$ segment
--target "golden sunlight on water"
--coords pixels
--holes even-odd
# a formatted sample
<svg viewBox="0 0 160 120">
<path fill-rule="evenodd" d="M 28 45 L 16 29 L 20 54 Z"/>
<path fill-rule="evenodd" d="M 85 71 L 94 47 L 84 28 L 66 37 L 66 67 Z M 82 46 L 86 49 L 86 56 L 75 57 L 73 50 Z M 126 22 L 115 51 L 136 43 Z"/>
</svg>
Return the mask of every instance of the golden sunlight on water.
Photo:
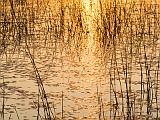
<svg viewBox="0 0 160 120">
<path fill-rule="evenodd" d="M 44 115 L 43 112 L 46 108 L 39 99 L 48 97 L 48 103 L 50 104 L 57 119 L 72 120 L 100 120 L 114 117 L 118 120 L 122 118 L 126 119 L 128 114 L 127 109 L 131 109 L 134 120 L 139 113 L 134 112 L 141 110 L 142 114 L 146 115 L 145 111 L 142 111 L 141 107 L 146 108 L 146 87 L 153 92 L 157 90 L 159 92 L 159 88 L 155 85 L 158 81 L 159 65 L 160 58 L 154 49 L 160 50 L 160 47 L 156 49 L 155 38 L 158 42 L 157 38 L 159 33 L 158 27 L 154 28 L 156 23 L 150 23 L 147 19 L 145 23 L 148 28 L 142 33 L 143 20 L 145 21 L 142 16 L 138 17 L 135 21 L 129 16 L 137 17 L 129 14 L 130 10 L 125 8 L 121 12 L 127 12 L 126 19 L 121 14 L 119 5 L 117 8 L 117 13 L 115 16 L 114 6 L 108 9 L 109 6 L 102 4 L 112 0 L 61 0 L 51 1 L 56 8 L 43 1 L 38 3 L 40 7 L 36 8 L 37 3 L 35 3 L 35 8 L 32 6 L 18 6 L 22 8 L 17 10 L 17 14 L 13 17 L 14 9 L 9 6 L 9 11 L 12 10 L 12 14 L 6 17 L 0 14 L 0 36 L 3 32 L 2 43 L 0 40 L 0 51 L 2 47 L 7 51 L 0 55 L 0 86 L 4 86 L 0 91 L 0 98 L 0 108 L 5 109 L 5 118 L 8 118 L 10 114 L 11 116 L 10 120 L 17 119 L 17 114 L 19 114 L 20 119 L 29 120 L 33 120 Z M 117 23 L 122 26 L 124 18 L 126 25 L 121 38 L 121 34 L 114 35 L 116 27 L 118 32 Z M 112 46 L 115 45 L 115 50 L 113 54 L 105 58 L 109 61 L 105 61 L 100 54 L 108 54 L 109 48 L 112 53 Z M 122 39 L 123 43 L 118 46 L 112 43 L 117 38 Z M 145 17 L 151 14 L 149 17 L 156 17 L 152 13 L 147 12 Z M 44 85 L 43 94 L 41 95 L 40 87 Z M 143 49 L 138 45 L 146 42 Z M 151 97 L 151 102 L 156 103 L 152 97 Z M 14 47 L 21 43 L 22 40 L 22 44 L 16 48 Z M 111 28 L 104 28 L 110 24 Z M 97 45 L 100 52 L 97 53 Z M 100 9 L 101 5 L 106 8 Z M 149 32 L 150 28 L 155 30 Z M 40 105 L 40 116 L 38 110 Z M 9 50 L 13 46 L 14 50 Z M 152 45 L 152 50 L 148 49 Z M 153 103 L 148 103 L 149 107 Z M 118 15 L 116 20 L 113 18 Z M 125 2 L 130 0 L 121 0 Z M 24 14 L 25 8 L 27 12 Z M 154 59 L 154 61 L 150 61 L 150 59 Z M 134 23 L 133 28 L 131 23 Z M 142 38 L 143 35 L 147 38 Z M 147 75 L 142 75 L 146 72 Z M 146 79 L 141 78 L 141 74 L 144 78 Z M 11 47 L 6 48 L 7 45 Z M 130 87 L 128 92 L 128 87 L 126 85 Z M 154 108 L 153 111 L 158 109 Z M 107 49 L 103 49 L 107 46 Z M 144 96 L 142 97 L 142 91 Z M 5 41 L 7 41 L 5 46 Z M 156 94 L 158 96 L 160 93 Z"/>
<path fill-rule="evenodd" d="M 96 59 L 94 55 L 95 53 L 96 46 L 94 36 L 95 32 L 94 34 L 95 31 L 94 18 L 97 13 L 96 14 L 97 7 L 98 3 L 97 5 L 98 0 L 84 0 L 82 1 L 83 9 L 84 13 L 87 25 L 88 25 L 88 30 L 89 34 L 88 32 L 89 36 L 88 34 L 87 46 L 86 57 L 85 56 L 83 57 L 85 62 L 87 59 L 87 64 L 92 64 L 93 66 L 95 59 Z"/>
</svg>

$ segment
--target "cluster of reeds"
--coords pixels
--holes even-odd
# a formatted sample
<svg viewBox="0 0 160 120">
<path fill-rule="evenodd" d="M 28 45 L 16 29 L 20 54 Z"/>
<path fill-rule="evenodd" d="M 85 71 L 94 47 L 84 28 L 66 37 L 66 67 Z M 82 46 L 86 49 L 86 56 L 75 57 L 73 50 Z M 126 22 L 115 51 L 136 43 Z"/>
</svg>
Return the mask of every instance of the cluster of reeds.
<svg viewBox="0 0 160 120">
<path fill-rule="evenodd" d="M 114 22 L 111 41 L 113 41 L 112 51 L 109 69 L 110 81 L 110 98 L 111 108 L 110 117 L 115 119 L 119 118 L 130 119 L 159 119 L 158 111 L 159 107 L 158 98 L 158 91 L 159 79 L 158 75 L 159 71 L 159 48 L 158 44 L 159 38 L 159 6 L 156 2 L 150 3 L 143 1 L 138 2 L 130 1 L 132 2 L 125 3 L 118 8 L 119 3 L 114 3 L 113 7 L 115 10 L 116 15 L 114 15 Z M 120 12 L 123 19 L 120 20 L 121 25 L 119 22 L 120 14 L 117 15 L 117 11 L 119 14 Z M 120 33 L 117 31 L 119 24 L 121 28 Z M 119 45 L 115 45 L 114 41 L 118 41 Z"/>
<path fill-rule="evenodd" d="M 49 120 L 54 119 L 55 119 L 55 117 L 52 112 L 48 102 L 46 94 L 41 77 L 37 68 L 36 64 L 34 60 L 34 50 L 32 49 L 34 44 L 36 40 L 34 39 L 35 37 L 35 28 L 34 23 L 36 19 L 35 16 L 34 3 L 32 2 L 31 4 L 26 2 L 26 1 L 21 0 L 19 1 L 10 0 L 6 0 L 8 1 L 1 1 L 1 7 L 2 9 L 0 15 L 0 41 L 0 47 L 1 55 L 5 54 L 7 60 L 8 56 L 10 56 L 14 55 L 14 53 L 18 51 L 19 52 L 22 50 L 24 50 L 29 57 L 34 70 L 34 74 L 35 74 L 38 86 L 38 103 L 37 112 L 38 110 L 37 120 L 40 119 L 40 115 L 39 110 L 40 105 L 38 104 L 42 104 L 44 111 L 44 118 Z M 5 111 L 4 104 L 4 98 L 3 101 L 2 117 L 4 120 L 4 109 Z M 39 99 L 39 98 L 41 98 L 41 103 Z M 18 115 L 17 110 L 16 113 Z"/>
<path fill-rule="evenodd" d="M 159 91 L 159 65 L 160 55 L 158 43 L 159 41 L 159 7 L 156 1 L 149 2 L 141 1 L 138 2 L 130 0 L 125 2 L 121 0 L 115 1 L 97 0 L 97 15 L 89 16 L 84 9 L 83 1 L 79 0 L 70 0 L 50 1 L 36 0 L 38 1 L 30 0 L 31 1 L 23 0 L 2 0 L 0 3 L 0 8 L 2 8 L 0 12 L 0 55 L 5 55 L 7 59 L 17 52 L 25 52 L 30 59 L 34 72 L 38 86 L 37 115 L 37 120 L 43 118 L 40 114 L 40 106 L 42 106 L 44 113 L 44 118 L 50 120 L 52 119 L 56 119 L 56 115 L 52 111 L 50 107 L 41 75 L 35 61 L 36 55 L 35 53 L 37 49 L 43 55 L 52 55 L 53 59 L 55 58 L 56 54 L 60 53 L 62 56 L 65 52 L 75 58 L 75 54 L 79 56 L 81 52 L 85 49 L 90 39 L 89 35 L 92 31 L 93 38 L 96 43 L 97 50 L 102 50 L 105 57 L 110 53 L 109 67 L 108 65 L 110 80 L 110 102 L 111 106 L 110 111 L 110 118 L 139 119 L 144 117 L 148 119 L 151 118 L 160 118 L 158 113 L 159 109 L 158 95 Z M 105 119 L 102 100 L 97 88 L 98 103 L 99 107 L 99 119 Z M 94 24 L 93 31 L 89 29 L 89 25 L 87 21 L 89 17 L 93 17 L 90 24 Z M 64 118 L 63 107 L 63 92 L 62 95 L 62 118 Z M 92 3 L 90 0 L 91 10 L 93 13 Z M 4 104 L 3 102 L 2 113 L 4 113 Z M 2 118 L 4 119 L 4 114 L 2 114 Z"/>
<path fill-rule="evenodd" d="M 23 52 L 29 58 L 31 62 L 38 87 L 38 94 L 37 98 L 38 98 L 36 107 L 37 109 L 37 120 L 45 118 L 49 120 L 56 119 L 56 115 L 52 111 L 49 104 L 48 99 L 43 82 L 43 81 L 38 68 L 36 64 L 35 58 L 37 57 L 35 52 L 38 48 L 39 55 L 44 55 L 48 56 L 49 55 L 54 59 L 57 53 L 64 54 L 64 50 L 67 54 L 69 53 L 73 58 L 75 53 L 78 55 L 81 51 L 83 41 L 84 34 L 86 34 L 87 28 L 84 28 L 84 19 L 82 13 L 82 1 L 67 1 L 63 0 L 59 1 L 54 1 L 54 3 L 51 1 L 47 1 L 39 0 L 35 1 L 31 0 L 32 1 L 22 0 L 4 0 L 0 2 L 0 7 L 2 8 L 0 12 L 0 54 L 6 56 L 6 61 L 12 57 L 12 55 Z M 42 116 L 40 112 L 43 108 L 44 113 Z M 4 102 L 2 112 L 3 114 L 5 109 L 4 106 Z M 62 119 L 63 117 L 63 109 L 62 111 Z M 2 118 L 4 116 L 2 113 Z M 44 53 L 45 50 L 45 55 Z"/>
</svg>

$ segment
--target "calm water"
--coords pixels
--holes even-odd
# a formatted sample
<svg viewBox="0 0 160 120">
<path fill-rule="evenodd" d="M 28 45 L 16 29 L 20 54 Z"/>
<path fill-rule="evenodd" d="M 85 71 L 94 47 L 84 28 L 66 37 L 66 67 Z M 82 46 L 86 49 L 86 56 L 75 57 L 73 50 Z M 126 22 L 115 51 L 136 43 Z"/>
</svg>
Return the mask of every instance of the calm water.
<svg viewBox="0 0 160 120">
<path fill-rule="evenodd" d="M 91 59 L 86 56 L 82 56 L 84 60 L 83 62 L 79 62 L 79 60 L 74 60 L 70 59 L 66 56 L 61 57 L 52 59 L 52 55 L 46 54 L 45 50 L 39 51 L 37 49 L 36 53 L 42 55 L 35 56 L 35 60 L 39 70 L 42 78 L 44 81 L 45 89 L 47 93 L 49 102 L 55 107 L 57 116 L 61 118 L 61 108 L 62 90 L 64 94 L 64 116 L 67 119 L 71 119 L 88 117 L 95 118 L 97 117 L 98 106 L 97 99 L 97 85 L 100 91 L 104 96 L 103 98 L 107 104 L 109 99 L 107 95 L 108 93 L 107 89 L 110 81 L 106 79 L 105 67 L 101 65 L 101 60 L 95 59 Z M 11 113 L 13 120 L 17 117 L 13 106 L 16 106 L 20 119 L 36 119 L 36 110 L 35 106 L 37 98 L 37 86 L 35 78 L 33 69 L 29 59 L 24 56 L 23 52 L 13 56 L 11 61 L 6 62 L 5 57 L 1 58 L 2 59 L 1 64 L 1 79 L 4 79 L 5 84 L 4 88 L 5 92 L 5 118 L 8 119 Z"/>
<path fill-rule="evenodd" d="M 0 51 L 2 52 L 0 56 L 0 106 L 4 105 L 4 115 L 5 120 L 14 120 L 18 119 L 23 120 L 33 120 L 37 119 L 38 86 L 32 63 L 27 53 L 26 40 L 39 72 L 45 88 L 49 103 L 54 115 L 56 115 L 57 119 L 62 119 L 62 102 L 63 104 L 63 119 L 69 120 L 84 119 L 84 120 L 111 119 L 159 119 L 159 107 L 160 103 L 159 92 L 159 55 L 160 51 L 159 26 L 159 15 L 157 5 L 148 6 L 144 4 L 138 4 L 130 3 L 125 6 L 118 3 L 116 9 L 111 5 L 105 4 L 95 0 L 93 1 L 84 1 L 75 3 L 64 1 L 59 2 L 57 1 L 53 4 L 45 4 L 42 2 L 24 5 L 16 5 L 11 8 L 8 3 L 4 4 L 2 11 L 0 15 L 1 24 L 0 25 L 1 29 L 0 33 L 1 43 Z M 40 112 L 40 116 L 44 116 L 43 110 L 41 105 Z M 106 8 L 100 9 L 103 4 Z M 0 111 L 2 112 L 3 108 L 1 106 Z M 124 7 L 127 12 L 123 11 Z M 13 14 L 15 9 L 15 17 Z M 52 7 L 56 5 L 58 7 Z"/>
</svg>

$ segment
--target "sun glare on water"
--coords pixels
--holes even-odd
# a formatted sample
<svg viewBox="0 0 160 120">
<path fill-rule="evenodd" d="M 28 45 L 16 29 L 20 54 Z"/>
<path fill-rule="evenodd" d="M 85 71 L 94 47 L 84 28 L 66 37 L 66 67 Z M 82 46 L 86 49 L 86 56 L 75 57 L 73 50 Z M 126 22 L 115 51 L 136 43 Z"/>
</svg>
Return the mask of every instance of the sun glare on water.
<svg viewBox="0 0 160 120">
<path fill-rule="evenodd" d="M 97 2 L 97 0 L 91 0 L 93 1 L 89 0 L 84 0 L 82 1 L 83 9 L 84 13 L 88 29 L 88 39 L 87 46 L 86 57 L 88 64 L 92 64 L 95 62 L 93 62 L 95 59 L 94 55 L 93 55 L 95 51 L 96 45 L 95 46 L 94 33 L 95 29 L 94 22 L 94 17 L 96 13 L 95 13 Z"/>
</svg>

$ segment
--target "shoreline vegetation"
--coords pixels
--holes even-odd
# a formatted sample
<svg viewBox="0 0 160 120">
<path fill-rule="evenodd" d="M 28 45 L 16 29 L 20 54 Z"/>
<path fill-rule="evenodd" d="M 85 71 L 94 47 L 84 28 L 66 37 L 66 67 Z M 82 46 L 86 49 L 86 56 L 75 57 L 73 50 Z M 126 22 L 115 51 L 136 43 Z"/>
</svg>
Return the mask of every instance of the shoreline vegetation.
<svg viewBox="0 0 160 120">
<path fill-rule="evenodd" d="M 106 105 L 99 91 L 99 87 L 97 85 L 97 100 L 98 108 L 97 119 L 100 120 L 117 119 L 136 120 L 140 119 L 141 120 L 160 119 L 159 111 L 160 107 L 159 75 L 160 65 L 160 37 L 159 39 L 160 27 L 159 4 L 157 0 L 147 1 L 142 0 L 138 1 L 130 0 L 126 1 L 120 0 L 106 1 L 108 0 L 95 0 L 85 3 L 85 0 L 62 0 L 58 1 L 32 0 L 0 0 L 0 56 L 6 59 L 6 63 L 11 62 L 15 53 L 24 53 L 25 57 L 29 58 L 32 66 L 37 86 L 37 99 L 35 103 L 37 111 L 37 120 L 48 120 L 67 119 L 67 117 L 64 118 L 64 94 L 62 90 L 61 101 L 62 105 L 61 118 L 57 117 L 55 110 L 50 104 L 48 100 L 47 94 L 40 71 L 35 60 L 36 56 L 36 49 L 43 49 L 47 51 L 52 59 L 56 58 L 57 54 L 70 56 L 69 57 L 74 60 L 77 56 L 80 62 L 83 53 L 87 50 L 93 55 L 102 59 L 102 63 L 106 68 L 106 73 L 108 76 L 110 83 L 109 94 L 110 96 L 109 111 L 105 111 Z M 6 120 L 5 113 L 5 87 L 6 85 L 4 77 L 0 77 L 0 88 L 1 104 L 2 106 L 0 110 L 2 120 Z M 20 120 L 20 118 L 15 105 L 13 107 L 18 118 L 12 118 Z M 10 113 L 9 120 L 11 120 L 12 117 Z"/>
</svg>

